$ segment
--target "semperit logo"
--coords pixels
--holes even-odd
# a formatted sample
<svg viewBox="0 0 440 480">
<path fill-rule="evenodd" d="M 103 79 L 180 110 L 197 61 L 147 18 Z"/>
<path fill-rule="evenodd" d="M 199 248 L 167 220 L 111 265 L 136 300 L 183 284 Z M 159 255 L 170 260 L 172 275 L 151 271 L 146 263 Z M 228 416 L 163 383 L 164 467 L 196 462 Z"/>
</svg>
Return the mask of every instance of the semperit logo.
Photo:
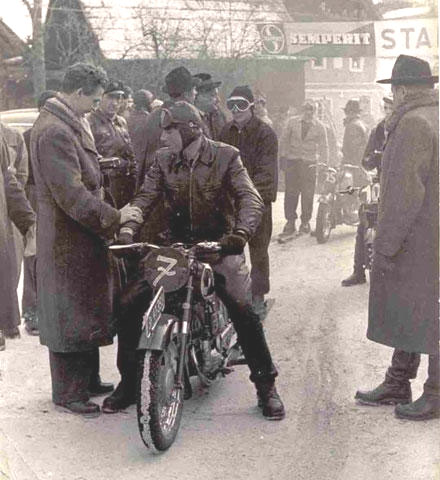
<svg viewBox="0 0 440 480">
<path fill-rule="evenodd" d="M 262 44 L 262 46 L 266 53 L 271 54 L 277 54 L 283 51 L 285 47 L 285 35 L 283 29 L 281 25 L 269 24 L 265 24 L 260 27 L 260 33 Z"/>
</svg>

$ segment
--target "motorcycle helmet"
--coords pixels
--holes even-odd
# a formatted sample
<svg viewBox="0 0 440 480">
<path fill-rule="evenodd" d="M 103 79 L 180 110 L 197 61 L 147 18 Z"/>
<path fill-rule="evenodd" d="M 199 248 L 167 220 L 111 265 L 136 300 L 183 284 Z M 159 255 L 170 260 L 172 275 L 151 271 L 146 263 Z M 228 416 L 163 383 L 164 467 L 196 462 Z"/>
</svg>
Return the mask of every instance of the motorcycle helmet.
<svg viewBox="0 0 440 480">
<path fill-rule="evenodd" d="M 178 101 L 167 108 L 163 108 L 161 112 L 160 125 L 162 129 L 175 128 L 179 130 L 182 140 L 183 148 L 185 148 L 202 135 L 203 121 L 199 112 L 193 105 L 185 101 Z"/>
</svg>

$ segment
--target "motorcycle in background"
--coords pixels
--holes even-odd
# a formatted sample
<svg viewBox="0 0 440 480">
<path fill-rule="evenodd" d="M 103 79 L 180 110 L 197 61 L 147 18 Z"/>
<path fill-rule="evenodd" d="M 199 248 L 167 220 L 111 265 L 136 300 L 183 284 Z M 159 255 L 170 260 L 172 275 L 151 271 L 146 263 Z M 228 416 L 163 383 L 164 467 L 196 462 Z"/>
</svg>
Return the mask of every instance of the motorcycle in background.
<svg viewBox="0 0 440 480">
<path fill-rule="evenodd" d="M 203 242 L 192 246 L 180 244 L 164 247 L 146 243 L 137 243 L 129 245 L 111 245 L 109 250 L 129 253 L 135 251 L 143 255 L 140 265 L 145 279 L 151 288 L 152 300 L 143 317 L 142 330 L 138 346 L 137 418 L 140 435 L 145 446 L 155 451 L 166 451 L 173 443 L 180 427 L 184 400 L 192 396 L 190 377 L 197 376 L 203 386 L 207 387 L 219 377 L 232 372 L 231 365 L 243 363 L 236 333 L 226 307 L 215 292 L 214 273 L 208 262 L 220 259 L 221 247 L 217 242 Z"/>
<path fill-rule="evenodd" d="M 323 163 L 319 163 L 312 166 L 317 168 L 317 179 L 318 207 L 316 221 L 315 235 L 318 243 L 322 244 L 327 242 L 333 229 L 338 225 L 343 224 L 355 226 L 359 223 L 358 210 L 360 205 L 360 201 L 358 195 L 353 195 L 347 196 L 343 194 L 349 192 L 346 190 L 352 188 L 355 182 L 355 178 L 359 176 L 363 170 L 361 167 L 349 164 L 343 164 L 338 168 L 330 167 Z"/>
</svg>

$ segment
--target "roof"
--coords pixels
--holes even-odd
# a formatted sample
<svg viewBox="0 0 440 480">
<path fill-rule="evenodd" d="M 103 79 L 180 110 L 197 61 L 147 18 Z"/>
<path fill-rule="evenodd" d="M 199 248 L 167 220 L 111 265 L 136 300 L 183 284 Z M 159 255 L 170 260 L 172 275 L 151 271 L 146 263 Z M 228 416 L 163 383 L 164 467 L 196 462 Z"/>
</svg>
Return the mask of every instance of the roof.
<svg viewBox="0 0 440 480">
<path fill-rule="evenodd" d="M 214 57 L 236 57 L 250 55 L 259 49 L 258 23 L 278 23 L 291 20 L 282 0 L 123 0 L 82 0 L 86 16 L 99 40 L 101 49 L 107 58 L 201 58 L 205 56 Z"/>
<path fill-rule="evenodd" d="M 0 58 L 3 59 L 11 58 L 22 55 L 24 50 L 25 44 L 0 18 Z"/>
</svg>

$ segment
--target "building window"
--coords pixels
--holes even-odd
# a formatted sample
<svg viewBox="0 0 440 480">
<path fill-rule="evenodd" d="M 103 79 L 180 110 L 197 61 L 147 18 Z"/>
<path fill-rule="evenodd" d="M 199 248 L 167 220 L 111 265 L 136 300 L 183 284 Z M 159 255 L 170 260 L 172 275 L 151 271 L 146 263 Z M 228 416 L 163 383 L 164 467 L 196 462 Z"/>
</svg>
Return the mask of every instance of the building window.
<svg viewBox="0 0 440 480">
<path fill-rule="evenodd" d="M 312 59 L 311 68 L 314 70 L 323 70 L 327 68 L 327 59 L 323 57 L 319 57 L 321 58 L 316 58 Z"/>
<path fill-rule="evenodd" d="M 343 58 L 341 57 L 335 57 L 333 60 L 333 68 L 336 69 L 342 69 L 343 67 Z"/>
<path fill-rule="evenodd" d="M 362 72 L 364 69 L 364 60 L 366 60 L 362 57 L 350 57 L 349 60 L 349 70 L 352 72 Z"/>
</svg>

